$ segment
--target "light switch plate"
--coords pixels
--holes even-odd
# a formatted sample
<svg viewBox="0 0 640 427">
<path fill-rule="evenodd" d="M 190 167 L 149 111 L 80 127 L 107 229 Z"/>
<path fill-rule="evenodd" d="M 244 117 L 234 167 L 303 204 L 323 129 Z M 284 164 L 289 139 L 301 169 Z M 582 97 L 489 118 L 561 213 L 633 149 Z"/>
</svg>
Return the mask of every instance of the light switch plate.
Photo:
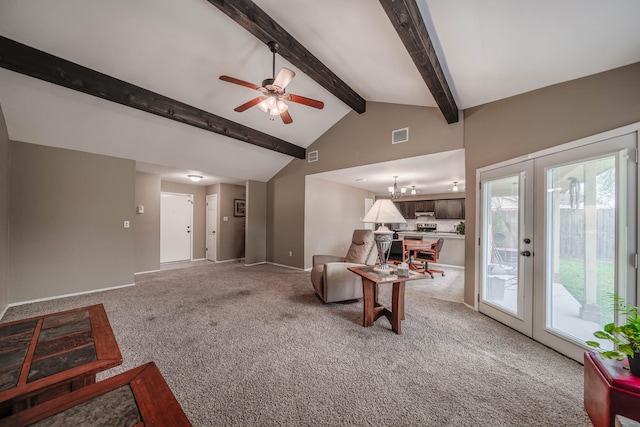
<svg viewBox="0 0 640 427">
<path fill-rule="evenodd" d="M 124 228 L 130 228 L 130 221 L 124 221 Z"/>
</svg>

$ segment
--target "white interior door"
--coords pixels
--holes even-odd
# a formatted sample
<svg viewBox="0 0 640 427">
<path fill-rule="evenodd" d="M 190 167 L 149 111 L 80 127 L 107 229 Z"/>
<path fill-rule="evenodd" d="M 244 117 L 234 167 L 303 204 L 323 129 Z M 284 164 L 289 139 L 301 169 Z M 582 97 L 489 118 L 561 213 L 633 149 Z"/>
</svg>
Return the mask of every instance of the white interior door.
<svg viewBox="0 0 640 427">
<path fill-rule="evenodd" d="M 217 195 L 208 195 L 206 198 L 207 211 L 206 216 L 206 260 L 216 261 L 217 235 L 217 221 L 218 217 L 217 210 Z"/>
<path fill-rule="evenodd" d="M 161 221 L 160 239 L 161 243 L 160 258 L 161 263 L 181 261 L 189 261 L 192 257 L 192 229 L 193 207 L 193 195 L 187 194 L 165 193 L 161 193 Z"/>
</svg>

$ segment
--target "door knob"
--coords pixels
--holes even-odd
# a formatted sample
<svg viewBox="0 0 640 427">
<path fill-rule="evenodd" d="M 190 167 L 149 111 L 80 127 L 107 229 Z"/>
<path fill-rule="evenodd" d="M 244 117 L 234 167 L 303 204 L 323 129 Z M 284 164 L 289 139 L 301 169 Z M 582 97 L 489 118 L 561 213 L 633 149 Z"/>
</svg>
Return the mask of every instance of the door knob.
<svg viewBox="0 0 640 427">
<path fill-rule="evenodd" d="M 525 244 L 530 244 L 531 242 L 532 241 L 528 238 L 526 238 L 523 240 Z"/>
<path fill-rule="evenodd" d="M 531 252 L 527 250 L 526 250 L 519 253 L 523 256 L 524 256 L 528 257 L 531 256 Z"/>
</svg>

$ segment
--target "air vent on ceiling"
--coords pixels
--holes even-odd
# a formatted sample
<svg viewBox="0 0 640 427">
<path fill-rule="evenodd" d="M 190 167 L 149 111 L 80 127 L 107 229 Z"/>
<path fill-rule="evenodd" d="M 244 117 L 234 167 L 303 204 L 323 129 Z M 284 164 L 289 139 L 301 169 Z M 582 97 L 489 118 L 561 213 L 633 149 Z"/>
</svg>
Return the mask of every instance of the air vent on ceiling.
<svg viewBox="0 0 640 427">
<path fill-rule="evenodd" d="M 408 128 L 404 128 L 392 131 L 392 144 L 402 143 L 408 141 L 409 137 L 409 128 L 407 127 Z"/>
<path fill-rule="evenodd" d="M 308 153 L 308 163 L 315 162 L 318 160 L 318 151 L 316 150 Z"/>
</svg>

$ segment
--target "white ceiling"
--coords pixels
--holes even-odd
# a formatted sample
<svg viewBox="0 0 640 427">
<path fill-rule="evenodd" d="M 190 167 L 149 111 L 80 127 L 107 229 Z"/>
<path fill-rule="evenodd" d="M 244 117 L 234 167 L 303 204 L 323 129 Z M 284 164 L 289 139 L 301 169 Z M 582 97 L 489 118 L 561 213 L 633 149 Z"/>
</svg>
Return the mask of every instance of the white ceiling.
<svg viewBox="0 0 640 427">
<path fill-rule="evenodd" d="M 256 107 L 239 114 L 232 109 L 257 95 L 249 89 L 218 80 L 222 73 L 259 84 L 271 74 L 271 54 L 268 48 L 205 0 L 109 0 L 1 0 L 0 5 L 0 34 L 12 39 L 216 114 L 306 148 L 350 110 L 347 106 L 279 56 L 275 68 L 286 66 L 297 73 L 286 91 L 324 101 L 323 111 L 290 103 L 291 125 L 272 120 Z M 536 0 L 417 0 L 457 103 L 462 109 L 640 61 L 640 0 Z M 0 69 L 0 101 L 12 139 L 133 159 L 143 163 L 139 169 L 160 171 L 165 179 L 181 181 L 187 173 L 196 172 L 206 177 L 205 183 L 268 180 L 292 159 L 287 156 Z M 379 3 L 373 0 L 253 0 L 365 100 L 432 107 L 436 104 Z M 446 167 L 439 180 L 450 183 L 458 178 L 446 172 L 457 168 Z M 423 169 L 410 170 L 404 166 L 403 173 L 390 174 L 411 177 Z"/>
</svg>

